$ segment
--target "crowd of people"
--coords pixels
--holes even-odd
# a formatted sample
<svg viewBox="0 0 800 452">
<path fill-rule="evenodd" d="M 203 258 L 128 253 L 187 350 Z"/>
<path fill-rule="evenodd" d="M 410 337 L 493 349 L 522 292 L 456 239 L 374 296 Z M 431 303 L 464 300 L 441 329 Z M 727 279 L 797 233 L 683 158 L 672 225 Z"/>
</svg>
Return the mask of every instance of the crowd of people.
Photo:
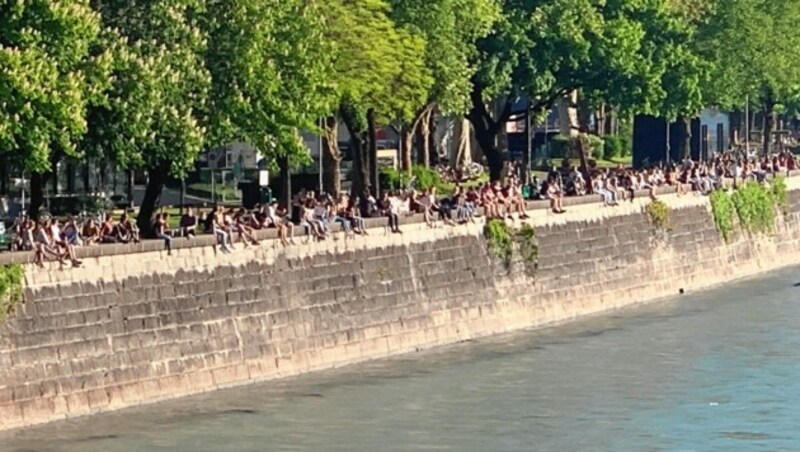
<svg viewBox="0 0 800 452">
<path fill-rule="evenodd" d="M 279 242 L 285 246 L 295 243 L 295 230 L 299 227 L 305 231 L 304 240 L 338 239 L 332 232 L 342 232 L 345 239 L 368 234 L 367 218 L 387 218 L 388 230 L 401 235 L 401 217 L 420 213 L 428 227 L 453 226 L 473 222 L 477 216 L 515 221 L 528 218 L 526 201 L 533 199 L 548 200 L 553 213 L 564 213 L 563 197 L 584 195 L 590 192 L 586 174 L 565 158 L 560 167 L 554 166 L 540 182 L 535 176 L 525 185 L 522 175 L 510 168 L 504 180 L 467 186 L 456 185 L 453 193 L 441 196 L 433 186 L 424 190 L 409 189 L 383 191 L 377 198 L 369 192 L 353 197 L 342 195 L 335 198 L 303 189 L 294 195 L 288 209 L 273 202 L 248 209 L 217 206 L 207 210 L 188 207 L 174 226 L 168 213 L 157 213 L 152 229 L 153 235 L 163 240 L 167 252 L 171 254 L 173 241 L 178 238 L 190 240 L 200 234 L 213 234 L 220 252 L 231 253 L 239 242 L 245 247 L 259 243 L 256 231 L 275 228 Z M 770 174 L 779 174 L 800 168 L 797 158 L 787 150 L 769 157 L 757 157 L 734 151 L 717 155 L 708 162 L 684 161 L 637 171 L 626 167 L 592 169 L 589 174 L 592 193 L 600 196 L 604 206 L 613 206 L 622 201 L 632 201 L 637 190 L 648 190 L 654 198 L 658 187 L 674 187 L 680 196 L 689 189 L 701 195 L 723 186 L 723 180 L 732 180 L 734 184 L 749 180 L 762 181 Z M 33 251 L 38 266 L 48 259 L 80 266 L 75 247 L 112 243 L 137 243 L 142 239 L 136 223 L 126 212 L 115 218 L 108 212 L 96 218 L 75 219 L 42 218 L 37 221 L 22 216 L 13 225 L 16 249 Z"/>
<path fill-rule="evenodd" d="M 673 187 L 679 195 L 687 194 L 687 188 L 696 193 L 706 195 L 715 189 L 722 188 L 726 179 L 731 181 L 734 185 L 751 180 L 762 182 L 770 175 L 785 174 L 800 167 L 797 157 L 788 151 L 782 151 L 768 157 L 758 157 L 740 150 L 734 150 L 718 154 L 708 161 L 700 162 L 687 159 L 682 161 L 636 170 L 620 165 L 616 168 L 594 168 L 589 171 L 591 178 L 591 192 L 600 196 L 605 206 L 616 206 L 620 201 L 633 200 L 635 192 L 639 190 L 647 190 L 653 198 L 659 187 Z M 531 190 L 534 194 L 534 198 L 550 200 L 552 209 L 557 212 L 562 211 L 561 204 L 564 196 L 584 196 L 590 191 L 585 173 L 565 158 L 560 167 L 552 167 L 543 182 L 533 178 Z"/>
</svg>

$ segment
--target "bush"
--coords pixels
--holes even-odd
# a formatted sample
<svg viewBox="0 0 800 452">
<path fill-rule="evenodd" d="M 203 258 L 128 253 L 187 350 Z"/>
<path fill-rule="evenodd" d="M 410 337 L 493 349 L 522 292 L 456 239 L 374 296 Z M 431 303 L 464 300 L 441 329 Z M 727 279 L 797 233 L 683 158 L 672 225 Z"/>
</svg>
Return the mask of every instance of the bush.
<svg viewBox="0 0 800 452">
<path fill-rule="evenodd" d="M 656 229 L 665 230 L 669 228 L 669 208 L 666 203 L 660 200 L 652 200 L 645 208 L 652 223 Z"/>
<path fill-rule="evenodd" d="M 407 188 L 411 178 L 410 176 L 400 169 L 390 168 L 385 168 L 381 170 L 382 180 L 386 185 L 384 188 L 394 190 L 403 189 Z"/>
<path fill-rule="evenodd" d="M 17 304 L 22 300 L 22 282 L 24 274 L 22 266 L 18 264 L 12 264 L 0 267 L 0 319 L 11 313 L 12 313 Z"/>
<path fill-rule="evenodd" d="M 622 156 L 623 154 L 623 140 L 618 136 L 614 135 L 604 137 L 603 159 L 609 161 Z"/>
<path fill-rule="evenodd" d="M 716 227 L 722 236 L 725 242 L 729 242 L 731 238 L 734 225 L 733 218 L 735 207 L 729 194 L 723 190 L 715 190 L 710 195 L 710 201 L 713 215 Z"/>
<path fill-rule="evenodd" d="M 423 191 L 433 187 L 438 187 L 443 185 L 437 170 L 425 167 L 421 165 L 417 165 L 412 168 L 412 174 L 415 180 L 416 189 Z"/>
<path fill-rule="evenodd" d="M 751 181 L 738 188 L 731 197 L 737 213 L 741 226 L 745 229 L 751 232 L 759 232 L 766 233 L 772 231 L 774 223 L 774 217 L 776 205 L 775 199 L 771 191 L 761 184 Z"/>
<path fill-rule="evenodd" d="M 788 192 L 785 180 L 782 176 L 775 177 L 771 183 L 773 197 L 776 204 L 782 213 L 785 215 L 788 213 Z"/>
<path fill-rule="evenodd" d="M 503 220 L 491 219 L 486 224 L 484 228 L 484 235 L 487 241 L 488 248 L 497 258 L 501 259 L 506 266 L 510 265 L 512 254 L 512 246 L 513 242 L 507 226 Z"/>
<path fill-rule="evenodd" d="M 562 135 L 555 135 L 549 143 L 549 155 L 551 159 L 565 158 L 571 155 L 572 142 L 569 137 Z"/>
<path fill-rule="evenodd" d="M 600 159 L 604 157 L 604 140 L 600 137 L 596 135 L 590 134 L 585 134 L 586 140 L 585 142 L 588 147 L 586 150 L 587 154 L 587 158 L 591 158 Z"/>
</svg>

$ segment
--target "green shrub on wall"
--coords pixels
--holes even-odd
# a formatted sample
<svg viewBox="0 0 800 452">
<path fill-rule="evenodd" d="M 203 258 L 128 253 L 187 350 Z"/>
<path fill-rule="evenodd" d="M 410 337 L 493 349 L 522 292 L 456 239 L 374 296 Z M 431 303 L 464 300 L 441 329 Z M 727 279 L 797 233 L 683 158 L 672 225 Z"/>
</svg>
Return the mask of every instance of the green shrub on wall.
<svg viewBox="0 0 800 452">
<path fill-rule="evenodd" d="M 535 235 L 535 229 L 527 223 L 523 223 L 520 228 L 513 230 L 502 220 L 496 219 L 492 219 L 487 222 L 484 228 L 484 235 L 487 242 L 487 246 L 489 250 L 496 258 L 500 260 L 508 270 L 511 266 L 514 254 L 517 251 L 523 264 L 530 274 L 534 272 L 538 265 L 538 245 Z"/>
<path fill-rule="evenodd" d="M 0 266 L 0 318 L 4 317 L 12 312 L 17 304 L 22 300 L 22 284 L 24 273 L 22 266 L 18 264 L 10 264 L 12 265 Z"/>
<path fill-rule="evenodd" d="M 660 200 L 652 200 L 645 208 L 651 222 L 656 229 L 665 230 L 669 228 L 669 208 L 667 204 Z"/>
<path fill-rule="evenodd" d="M 751 181 L 746 183 L 735 190 L 731 197 L 737 213 L 741 227 L 748 231 L 753 232 L 770 233 L 773 229 L 776 204 L 772 191 L 765 186 L 756 182 Z"/>
<path fill-rule="evenodd" d="M 785 178 L 780 176 L 772 180 L 771 183 L 772 192 L 774 200 L 783 215 L 788 213 L 789 204 L 788 201 L 788 191 L 786 183 Z"/>
<path fill-rule="evenodd" d="M 753 233 L 771 233 L 774 228 L 776 209 L 785 214 L 788 210 L 788 196 L 785 181 L 780 177 L 773 180 L 770 185 L 765 185 L 752 181 L 740 186 L 730 194 L 723 190 L 714 191 L 710 196 L 712 211 L 716 226 L 726 242 L 730 240 L 735 224 L 734 215 L 741 229 Z"/>
<path fill-rule="evenodd" d="M 486 224 L 484 228 L 484 235 L 487 241 L 488 249 L 499 259 L 503 261 L 506 266 L 510 265 L 512 254 L 512 247 L 513 243 L 511 235 L 506 224 L 503 220 L 495 219 L 491 219 Z"/>
<path fill-rule="evenodd" d="M 538 265 L 538 244 L 535 235 L 535 229 L 530 225 L 524 222 L 518 231 L 517 230 L 516 236 L 522 258 L 526 266 L 531 266 L 535 269 Z"/>
<path fill-rule="evenodd" d="M 717 230 L 720 232 L 725 242 L 729 242 L 732 236 L 734 225 L 734 221 L 735 207 L 729 194 L 723 190 L 715 190 L 710 195 L 710 200 L 712 208 L 712 212 Z"/>
</svg>

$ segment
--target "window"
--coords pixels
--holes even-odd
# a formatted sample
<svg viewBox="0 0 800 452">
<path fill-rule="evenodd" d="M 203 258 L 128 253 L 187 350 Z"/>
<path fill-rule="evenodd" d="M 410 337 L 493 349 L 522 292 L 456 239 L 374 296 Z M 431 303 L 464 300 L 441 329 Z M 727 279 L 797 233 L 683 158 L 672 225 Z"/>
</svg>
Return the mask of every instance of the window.
<svg viewBox="0 0 800 452">
<path fill-rule="evenodd" d="M 724 125 L 723 123 L 717 123 L 716 142 L 716 152 L 720 152 L 724 151 L 725 146 Z"/>
</svg>

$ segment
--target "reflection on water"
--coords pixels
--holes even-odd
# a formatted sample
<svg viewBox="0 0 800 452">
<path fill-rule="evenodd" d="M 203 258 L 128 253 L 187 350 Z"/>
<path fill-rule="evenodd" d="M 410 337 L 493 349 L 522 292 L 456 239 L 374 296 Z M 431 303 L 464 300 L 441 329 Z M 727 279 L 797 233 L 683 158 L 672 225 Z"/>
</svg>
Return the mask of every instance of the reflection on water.
<svg viewBox="0 0 800 452">
<path fill-rule="evenodd" d="M 800 288 L 794 287 L 800 272 L 794 269 L 712 290 L 555 328 L 495 338 L 309 376 L 222 391 L 176 401 L 48 425 L 0 436 L 0 451 L 114 451 L 423 450 L 484 451 L 666 450 L 697 451 L 756 450 L 800 450 Z"/>
</svg>

